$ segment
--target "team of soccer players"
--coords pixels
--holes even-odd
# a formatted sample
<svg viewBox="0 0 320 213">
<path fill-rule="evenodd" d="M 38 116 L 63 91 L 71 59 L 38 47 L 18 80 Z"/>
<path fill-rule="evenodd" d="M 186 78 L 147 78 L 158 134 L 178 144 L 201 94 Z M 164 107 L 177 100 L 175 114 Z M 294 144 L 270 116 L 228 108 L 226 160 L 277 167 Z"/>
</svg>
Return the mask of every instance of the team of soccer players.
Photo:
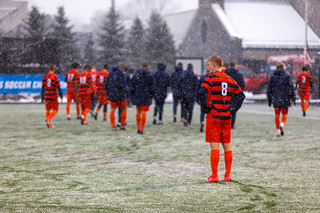
<svg viewBox="0 0 320 213">
<path fill-rule="evenodd" d="M 72 99 L 76 103 L 77 115 L 81 120 L 81 125 L 87 125 L 86 116 L 89 112 L 93 101 L 97 96 L 99 104 L 94 115 L 96 120 L 100 109 L 104 105 L 103 119 L 107 121 L 107 103 L 111 103 L 110 121 L 113 130 L 118 130 L 115 124 L 115 109 L 119 108 L 121 115 L 120 130 L 126 130 L 125 124 L 127 116 L 127 95 L 131 96 L 133 105 L 136 105 L 137 134 L 143 134 L 146 121 L 146 115 L 154 97 L 156 103 L 154 114 L 154 124 L 156 124 L 157 113 L 159 110 L 159 117 L 158 124 L 163 124 L 162 118 L 163 106 L 166 97 L 167 89 L 170 85 L 170 77 L 165 71 L 166 65 L 159 63 L 157 72 L 152 75 L 149 70 L 149 63 L 145 60 L 134 74 L 130 85 L 128 85 L 127 77 L 121 66 L 117 65 L 112 67 L 110 74 L 108 65 L 104 65 L 103 70 L 99 73 L 94 73 L 96 78 L 95 83 L 97 87 L 93 87 L 93 77 L 90 66 L 86 65 L 80 74 L 77 70 L 79 63 L 72 63 L 71 70 L 67 72 L 65 79 L 67 83 L 67 120 L 71 119 L 70 114 L 70 106 Z M 224 151 L 225 171 L 224 180 L 227 182 L 231 181 L 231 169 L 233 158 L 233 154 L 230 143 L 232 123 L 231 121 L 232 115 L 238 111 L 242 104 L 245 96 L 241 87 L 223 68 L 223 60 L 218 56 L 212 56 L 207 59 L 208 74 L 202 77 L 200 82 L 192 71 L 192 65 L 188 64 L 188 68 L 181 76 L 182 64 L 176 67 L 176 72 L 172 74 L 171 79 L 175 79 L 175 74 L 180 76 L 179 84 L 173 86 L 174 98 L 174 123 L 176 119 L 177 103 L 182 98 L 182 119 L 187 127 L 191 122 L 193 106 L 196 99 L 201 106 L 202 117 L 207 113 L 206 126 L 206 140 L 210 145 L 211 151 L 210 160 L 212 172 L 211 176 L 205 180 L 209 182 L 219 182 L 218 173 L 218 167 L 220 156 L 219 146 L 221 142 Z M 267 94 L 269 106 L 273 105 L 275 113 L 275 121 L 278 136 L 284 135 L 284 125 L 287 119 L 288 109 L 292 101 L 295 105 L 295 92 L 291 78 L 284 69 L 284 64 L 279 62 L 276 69 L 269 82 Z M 46 121 L 48 128 L 54 128 L 50 121 L 58 111 L 58 92 L 62 99 L 59 77 L 55 74 L 55 65 L 49 65 L 49 72 L 43 77 L 42 92 L 42 99 L 45 99 L 46 115 Z M 304 66 L 301 74 L 297 77 L 297 82 L 303 115 L 306 116 L 310 95 L 310 86 L 312 89 L 312 78 L 307 72 L 308 67 Z M 203 132 L 203 118 L 200 128 Z M 283 116 L 280 124 L 280 112 Z M 237 104 L 233 104 L 234 100 L 237 100 Z M 185 91 L 180 89 L 185 87 Z M 81 105 L 81 117 L 80 112 Z"/>
</svg>

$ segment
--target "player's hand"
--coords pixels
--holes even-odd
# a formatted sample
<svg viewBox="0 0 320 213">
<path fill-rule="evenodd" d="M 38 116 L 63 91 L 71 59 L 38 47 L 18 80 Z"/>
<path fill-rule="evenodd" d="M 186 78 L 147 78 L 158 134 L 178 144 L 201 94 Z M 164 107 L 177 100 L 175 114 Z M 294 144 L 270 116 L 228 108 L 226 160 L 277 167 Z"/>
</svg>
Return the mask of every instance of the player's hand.
<svg viewBox="0 0 320 213">
<path fill-rule="evenodd" d="M 61 92 L 59 95 L 61 99 L 62 102 L 63 99 L 63 94 Z"/>
<path fill-rule="evenodd" d="M 44 101 L 44 94 L 41 94 L 41 103 L 45 102 Z"/>
<path fill-rule="evenodd" d="M 269 107 L 271 107 L 272 103 L 271 99 L 270 101 L 269 99 L 268 102 Z"/>
</svg>

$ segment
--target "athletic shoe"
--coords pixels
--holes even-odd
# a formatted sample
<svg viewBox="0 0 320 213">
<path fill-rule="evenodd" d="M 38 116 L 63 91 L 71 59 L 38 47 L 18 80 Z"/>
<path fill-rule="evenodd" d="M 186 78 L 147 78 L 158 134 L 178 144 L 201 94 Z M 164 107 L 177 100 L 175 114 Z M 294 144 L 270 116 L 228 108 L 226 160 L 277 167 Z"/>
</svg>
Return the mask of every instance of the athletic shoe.
<svg viewBox="0 0 320 213">
<path fill-rule="evenodd" d="M 204 125 L 205 124 L 201 123 L 200 130 L 200 132 L 203 132 L 204 130 Z"/>
<path fill-rule="evenodd" d="M 136 132 L 139 134 L 144 134 L 143 131 L 139 130 Z"/>
<path fill-rule="evenodd" d="M 218 177 L 214 178 L 211 176 L 208 178 L 204 180 L 207 182 L 219 182 L 219 178 Z"/>
<path fill-rule="evenodd" d="M 118 131 L 118 128 L 116 127 L 112 127 L 113 132 L 114 131 Z"/>
<path fill-rule="evenodd" d="M 89 113 L 90 113 L 93 118 L 94 116 L 93 110 L 90 110 Z"/>
<path fill-rule="evenodd" d="M 103 118 L 103 121 L 107 121 L 107 118 Z"/>
<path fill-rule="evenodd" d="M 184 126 L 187 127 L 188 127 L 188 122 L 184 122 Z"/>
<path fill-rule="evenodd" d="M 97 111 L 94 115 L 94 119 L 97 120 L 98 115 Z"/>
<path fill-rule="evenodd" d="M 71 117 L 69 116 L 67 116 L 67 120 L 71 120 Z"/>
<path fill-rule="evenodd" d="M 125 126 L 123 125 L 121 125 L 120 128 L 120 130 L 127 130 Z"/>
<path fill-rule="evenodd" d="M 156 119 L 154 119 L 153 122 L 154 125 L 158 124 L 157 123 Z"/>
<path fill-rule="evenodd" d="M 121 123 L 117 123 L 117 127 L 121 128 L 119 127 L 121 127 Z"/>
<path fill-rule="evenodd" d="M 158 125 L 163 125 L 165 124 L 161 121 L 158 121 Z"/>
<path fill-rule="evenodd" d="M 176 123 L 177 122 L 177 118 L 175 117 L 174 116 L 173 122 Z"/>
<path fill-rule="evenodd" d="M 89 122 L 85 121 L 84 120 L 83 125 L 88 125 L 88 123 Z"/>
<path fill-rule="evenodd" d="M 77 116 L 77 119 L 80 120 L 81 118 L 81 116 Z"/>
<path fill-rule="evenodd" d="M 50 122 L 48 118 L 47 117 L 45 121 L 47 126 L 49 129 L 50 127 Z"/>
<path fill-rule="evenodd" d="M 306 116 L 306 112 L 304 110 L 303 112 L 303 116 L 305 117 Z"/>
<path fill-rule="evenodd" d="M 282 137 L 284 134 L 283 126 L 282 128 L 280 125 L 280 133 Z"/>
<path fill-rule="evenodd" d="M 224 176 L 224 180 L 227 182 L 231 182 L 231 177 L 230 176 L 226 176 L 225 178 Z"/>
</svg>

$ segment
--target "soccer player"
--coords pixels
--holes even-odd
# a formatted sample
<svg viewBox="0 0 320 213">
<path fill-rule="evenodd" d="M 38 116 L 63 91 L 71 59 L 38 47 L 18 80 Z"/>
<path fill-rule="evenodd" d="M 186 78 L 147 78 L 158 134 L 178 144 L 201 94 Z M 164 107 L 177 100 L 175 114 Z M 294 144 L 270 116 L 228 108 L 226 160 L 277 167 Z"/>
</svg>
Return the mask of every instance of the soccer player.
<svg viewBox="0 0 320 213">
<path fill-rule="evenodd" d="M 240 71 L 236 69 L 236 67 L 237 63 L 233 61 L 234 62 L 230 62 L 230 68 L 227 68 L 225 71 L 225 73 L 235 80 L 237 83 L 239 87 L 241 87 L 242 91 L 244 89 L 245 83 L 242 73 L 238 72 Z M 234 111 L 234 108 L 238 108 L 233 105 L 237 105 L 239 100 L 237 96 L 234 96 L 233 95 L 231 103 L 232 102 L 230 110 L 231 112 L 231 128 L 233 129 L 235 124 L 236 116 L 237 111 Z"/>
<path fill-rule="evenodd" d="M 149 112 L 149 107 L 152 103 L 153 91 L 153 81 L 152 76 L 149 71 L 149 62 L 145 61 L 143 63 L 142 61 L 141 69 L 138 69 L 133 76 L 132 81 L 131 94 L 132 100 L 132 104 L 137 106 L 136 107 L 137 111 L 136 113 L 137 131 L 138 134 L 143 134 L 144 128 L 146 121 L 147 116 L 146 114 L 148 110 Z"/>
<path fill-rule="evenodd" d="M 231 149 L 230 139 L 231 137 L 231 115 L 230 111 L 231 99 L 233 95 L 237 95 L 243 101 L 245 96 L 242 90 L 232 78 L 221 71 L 223 64 L 223 60 L 218 56 L 210 56 L 207 61 L 208 69 L 209 73 L 202 84 L 199 93 L 201 102 L 207 113 L 206 128 L 206 142 L 210 142 L 211 154 L 210 158 L 212 173 L 212 175 L 205 180 L 208 182 L 219 182 L 218 173 L 218 167 L 220 155 L 219 148 L 221 142 L 224 150 L 225 167 L 226 171 L 224 177 L 225 181 L 231 181 L 231 169 L 233 158 L 233 153 Z"/>
<path fill-rule="evenodd" d="M 65 77 L 65 81 L 67 84 L 67 93 L 66 91 L 67 102 L 66 106 L 67 118 L 69 120 L 71 119 L 70 112 L 70 106 L 72 101 L 74 101 L 76 104 L 77 119 L 81 119 L 80 114 L 80 105 L 78 101 L 76 88 L 76 84 L 80 73 L 79 73 L 77 69 L 79 68 L 80 64 L 75 62 L 71 64 L 71 69 L 67 72 Z"/>
<path fill-rule="evenodd" d="M 295 93 L 293 83 L 290 77 L 284 69 L 284 63 L 278 62 L 276 66 L 277 67 L 270 79 L 267 92 L 268 103 L 271 108 L 271 104 L 273 104 L 275 115 L 275 123 L 277 131 L 277 136 L 284 136 L 284 125 L 287 119 L 288 109 L 291 105 L 292 100 L 295 106 Z M 280 113 L 282 113 L 282 118 L 280 124 Z"/>
<path fill-rule="evenodd" d="M 204 107 L 201 104 L 201 102 L 199 94 L 197 96 L 197 101 L 200 106 L 200 132 L 203 132 L 204 130 L 204 123 L 205 113 L 206 115 Z M 204 75 L 200 76 L 200 78 L 197 84 L 197 90 L 198 92 L 200 88 L 205 79 L 209 73 L 207 70 L 207 73 Z"/>
<path fill-rule="evenodd" d="M 128 74 L 128 70 L 129 70 L 128 66 L 122 63 L 120 64 L 119 65 L 124 72 L 126 76 L 126 97 L 127 105 L 130 106 L 129 103 L 131 104 L 130 99 L 130 88 L 131 83 L 130 74 Z M 121 120 L 122 108 L 119 108 L 118 113 L 118 121 L 117 126 L 120 127 L 121 125 Z M 124 125 L 126 126 L 126 122 Z"/>
<path fill-rule="evenodd" d="M 166 73 L 166 65 L 162 63 L 158 63 L 158 71 L 153 74 L 153 86 L 155 103 L 153 124 L 157 124 L 157 119 L 156 121 L 158 110 L 159 112 L 159 116 L 158 125 L 163 125 L 162 117 L 165 100 L 167 96 L 167 90 L 170 85 L 170 77 L 168 73 Z"/>
<path fill-rule="evenodd" d="M 98 114 L 100 110 L 100 109 L 103 105 L 103 120 L 106 121 L 107 119 L 107 104 L 109 103 L 107 94 L 105 88 L 105 86 L 109 72 L 108 74 L 109 67 L 106 63 L 103 67 L 103 70 L 100 71 L 97 77 L 96 81 L 98 100 L 98 104 L 99 104 L 97 108 L 94 116 L 95 120 L 97 120 Z"/>
<path fill-rule="evenodd" d="M 121 123 L 120 130 L 126 130 L 125 124 L 127 116 L 127 100 L 126 102 L 127 93 L 126 76 L 124 72 L 119 65 L 115 65 L 117 66 L 113 66 L 111 71 L 107 79 L 106 85 L 106 89 L 107 93 L 110 103 L 111 106 L 110 119 L 111 124 L 114 131 L 117 131 L 118 129 L 115 124 L 115 111 L 118 107 L 122 109 L 121 118 Z"/>
<path fill-rule="evenodd" d="M 187 66 L 187 70 L 183 72 L 179 85 L 179 88 L 181 88 L 181 94 L 182 102 L 183 108 L 182 106 L 183 112 L 184 124 L 186 127 L 190 127 L 192 118 L 194 105 L 197 95 L 197 85 L 198 79 L 196 75 L 194 74 L 193 70 L 193 66 L 190 62 Z"/>
<path fill-rule="evenodd" d="M 96 104 L 97 106 L 98 99 L 96 95 L 95 95 L 97 91 L 96 80 L 99 73 L 96 69 L 96 66 L 92 66 L 90 71 L 89 74 L 91 75 L 92 79 L 92 83 L 93 89 L 90 88 L 91 98 L 91 104 L 90 111 L 89 111 L 92 117 L 94 117 L 94 112 L 93 114 Z"/>
<path fill-rule="evenodd" d="M 63 97 L 62 92 L 60 88 L 60 81 L 58 77 L 55 73 L 56 68 L 54 64 L 50 64 L 49 67 L 49 72 L 43 77 L 42 82 L 42 90 L 41 94 L 42 98 L 42 102 L 45 98 L 46 117 L 46 121 L 48 128 L 54 128 L 54 127 L 51 123 L 51 119 L 57 114 L 59 106 L 58 99 L 57 90 L 58 88 L 60 98 L 62 99 Z"/>
<path fill-rule="evenodd" d="M 182 110 L 181 97 L 179 85 L 180 81 L 182 76 L 183 70 L 182 66 L 177 65 L 175 68 L 175 71 L 171 74 L 170 78 L 173 94 L 173 122 L 177 122 L 177 109 L 180 101 L 181 107 L 181 120 L 183 119 Z"/>
<path fill-rule="evenodd" d="M 77 87 L 79 102 L 81 106 L 82 111 L 81 120 L 81 124 L 84 125 L 88 125 L 88 123 L 86 120 L 86 115 L 89 113 L 91 105 L 91 97 L 90 88 L 94 91 L 94 89 L 92 83 L 92 78 L 90 73 L 91 68 L 89 65 L 85 65 L 83 72 L 80 73 L 77 83 Z M 96 96 L 95 92 L 92 93 L 94 93 L 94 96 Z"/>
<path fill-rule="evenodd" d="M 297 89 L 298 84 L 299 86 L 299 96 L 301 100 L 301 107 L 303 114 L 303 116 L 306 116 L 306 112 L 308 108 L 309 104 L 310 94 L 310 92 L 312 88 L 312 79 L 311 75 L 306 71 L 308 71 L 308 67 L 307 66 L 303 66 L 302 69 L 302 73 L 297 77 L 296 88 Z"/>
</svg>

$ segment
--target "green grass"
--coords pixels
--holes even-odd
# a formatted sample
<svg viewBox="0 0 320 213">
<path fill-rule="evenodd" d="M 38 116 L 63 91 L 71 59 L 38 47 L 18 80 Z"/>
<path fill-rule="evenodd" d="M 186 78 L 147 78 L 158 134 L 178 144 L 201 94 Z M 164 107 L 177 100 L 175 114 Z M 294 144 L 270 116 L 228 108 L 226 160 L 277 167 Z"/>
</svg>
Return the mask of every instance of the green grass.
<svg viewBox="0 0 320 213">
<path fill-rule="evenodd" d="M 44 105 L 36 104 L 0 105 L 0 212 L 215 212 L 320 212 L 320 108 L 312 105 L 307 112 L 307 117 L 302 117 L 299 105 L 290 109 L 284 137 L 276 137 L 273 109 L 261 104 L 245 104 L 238 114 L 236 128 L 232 132 L 232 147 L 234 154 L 231 183 L 222 182 L 213 184 L 202 181 L 211 174 L 209 145 L 205 143 L 204 133 L 199 133 L 199 107 L 195 106 L 192 128 L 186 128 L 180 123 L 172 123 L 172 104 L 165 105 L 164 126 L 152 125 L 153 105 L 150 109 L 144 135 L 137 135 L 135 121 L 135 108 L 128 108 L 127 131 L 112 132 L 110 122 L 103 122 L 101 113 L 98 122 L 88 116 L 89 126 L 81 126 L 79 120 L 66 121 L 65 104 L 60 104 L 60 110 L 52 122 L 55 128 L 49 130 L 44 123 Z M 224 170 L 223 150 L 221 151 L 219 167 L 219 177 L 223 180 Z M 76 106 L 72 105 L 72 114 Z"/>
</svg>

